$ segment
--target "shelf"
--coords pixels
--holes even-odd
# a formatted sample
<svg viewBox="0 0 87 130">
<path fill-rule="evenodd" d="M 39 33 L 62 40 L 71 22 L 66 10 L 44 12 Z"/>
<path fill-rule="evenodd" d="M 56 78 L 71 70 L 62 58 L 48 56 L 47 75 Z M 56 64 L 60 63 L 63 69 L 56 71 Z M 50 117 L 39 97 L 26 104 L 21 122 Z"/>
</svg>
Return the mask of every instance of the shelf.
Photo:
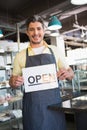
<svg viewBox="0 0 87 130">
<path fill-rule="evenodd" d="M 6 67 L 4 67 L 0 66 L 0 70 L 6 70 Z"/>
<path fill-rule="evenodd" d="M 5 100 L 1 102 L 0 101 L 0 105 L 2 105 L 6 103 L 6 102 L 11 103 L 12 103 L 22 100 L 23 95 L 22 97 L 22 95 L 18 96 L 14 96 L 9 99 L 10 100 Z"/>
<path fill-rule="evenodd" d="M 23 130 L 23 125 L 21 124 L 20 126 L 20 124 L 22 120 L 22 110 L 20 109 L 16 109 L 12 111 L 8 110 L 10 111 L 5 111 L 5 112 L 0 114 L 0 128 L 3 129 L 4 125 L 6 126 L 7 124 L 8 128 L 10 130 L 16 129 L 21 130 Z M 6 127 L 6 128 L 7 128 L 7 127 Z"/>
</svg>

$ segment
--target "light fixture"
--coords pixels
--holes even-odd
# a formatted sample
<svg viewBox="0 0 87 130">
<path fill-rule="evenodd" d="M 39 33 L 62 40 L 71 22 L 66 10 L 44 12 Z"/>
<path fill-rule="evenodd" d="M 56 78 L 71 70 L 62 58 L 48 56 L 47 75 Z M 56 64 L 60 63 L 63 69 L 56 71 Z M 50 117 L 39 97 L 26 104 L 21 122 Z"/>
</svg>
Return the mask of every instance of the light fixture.
<svg viewBox="0 0 87 130">
<path fill-rule="evenodd" d="M 0 31 L 0 38 L 4 36 L 3 35 L 1 28 Z"/>
<path fill-rule="evenodd" d="M 87 4 L 87 0 L 71 0 L 71 3 L 75 5 L 82 5 Z"/>
<path fill-rule="evenodd" d="M 60 34 L 59 35 L 59 30 L 52 30 L 50 36 L 55 37 L 59 36 Z"/>
<path fill-rule="evenodd" d="M 87 43 L 87 32 L 86 30 L 85 36 L 83 41 L 86 43 Z"/>
<path fill-rule="evenodd" d="M 84 38 L 85 34 L 86 35 L 83 29 L 82 28 L 81 38 Z"/>
<path fill-rule="evenodd" d="M 62 28 L 62 24 L 61 23 L 56 16 L 52 16 L 50 21 L 48 25 L 48 29 L 50 30 L 54 30 L 61 29 Z"/>
</svg>

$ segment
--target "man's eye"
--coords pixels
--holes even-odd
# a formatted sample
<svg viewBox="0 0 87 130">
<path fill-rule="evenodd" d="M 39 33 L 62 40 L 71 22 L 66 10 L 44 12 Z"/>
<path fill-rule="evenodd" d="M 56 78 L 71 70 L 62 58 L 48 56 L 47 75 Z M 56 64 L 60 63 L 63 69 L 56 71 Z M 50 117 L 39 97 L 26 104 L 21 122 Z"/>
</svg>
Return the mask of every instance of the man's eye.
<svg viewBox="0 0 87 130">
<path fill-rule="evenodd" d="M 41 30 L 41 28 L 37 28 L 37 30 Z"/>
<path fill-rule="evenodd" d="M 31 28 L 28 28 L 28 31 L 33 31 L 35 29 Z"/>
</svg>

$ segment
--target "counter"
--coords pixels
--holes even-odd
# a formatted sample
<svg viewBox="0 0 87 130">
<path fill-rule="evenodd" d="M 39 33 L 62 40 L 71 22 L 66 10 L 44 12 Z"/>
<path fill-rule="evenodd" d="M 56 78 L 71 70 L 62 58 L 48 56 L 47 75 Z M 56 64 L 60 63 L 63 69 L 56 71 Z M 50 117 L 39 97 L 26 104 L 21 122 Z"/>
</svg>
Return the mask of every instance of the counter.
<svg viewBox="0 0 87 130">
<path fill-rule="evenodd" d="M 66 100 L 59 104 L 53 104 L 47 107 L 52 110 L 58 110 L 66 112 L 73 112 L 71 113 L 76 112 L 81 112 L 81 111 L 85 112 L 83 111 L 87 112 L 87 95 L 82 95 L 84 96 L 81 96 L 74 98 Z"/>
<path fill-rule="evenodd" d="M 77 130 L 87 130 L 87 94 L 80 96 L 66 100 L 59 104 L 53 104 L 49 106 L 48 105 L 48 109 L 56 111 L 63 111 L 65 113 L 73 113 L 75 117 L 76 129 Z"/>
</svg>

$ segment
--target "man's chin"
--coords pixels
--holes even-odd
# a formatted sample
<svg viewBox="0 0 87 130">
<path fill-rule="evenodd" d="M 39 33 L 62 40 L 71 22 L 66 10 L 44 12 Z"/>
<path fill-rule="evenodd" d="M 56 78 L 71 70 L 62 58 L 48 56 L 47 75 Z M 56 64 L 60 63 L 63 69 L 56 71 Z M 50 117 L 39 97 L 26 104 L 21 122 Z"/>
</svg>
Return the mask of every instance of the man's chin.
<svg viewBox="0 0 87 130">
<path fill-rule="evenodd" d="M 31 42 L 34 44 L 40 44 L 42 42 Z"/>
</svg>

